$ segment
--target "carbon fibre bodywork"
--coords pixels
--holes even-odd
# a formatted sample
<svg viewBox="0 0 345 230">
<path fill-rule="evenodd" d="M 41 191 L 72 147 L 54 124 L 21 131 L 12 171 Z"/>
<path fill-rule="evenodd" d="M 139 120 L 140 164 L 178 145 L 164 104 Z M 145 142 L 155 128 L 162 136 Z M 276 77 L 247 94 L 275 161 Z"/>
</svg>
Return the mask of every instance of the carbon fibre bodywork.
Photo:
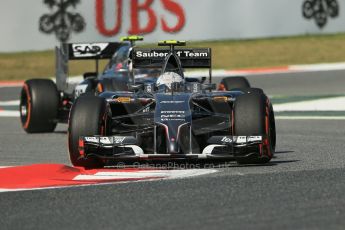
<svg viewBox="0 0 345 230">
<path fill-rule="evenodd" d="M 107 105 L 107 110 L 100 122 L 105 124 L 103 128 L 103 135 L 80 135 L 78 145 L 79 159 L 97 158 L 105 162 L 112 160 L 129 160 L 152 159 L 160 160 L 183 159 L 237 159 L 252 157 L 260 159 L 272 159 L 272 148 L 269 133 L 269 117 L 268 113 L 269 101 L 263 93 L 257 94 L 260 99 L 260 122 L 262 129 L 257 133 L 251 132 L 246 136 L 238 136 L 234 131 L 234 107 L 237 98 L 249 93 L 245 90 L 215 91 L 216 85 L 211 83 L 211 49 L 207 48 L 187 49 L 177 49 L 173 47 L 184 43 L 162 43 L 171 49 L 134 49 L 132 55 L 133 67 L 143 69 L 161 66 L 161 73 L 160 78 L 166 77 L 166 73 L 171 75 L 171 82 L 160 85 L 161 80 L 153 81 L 143 81 L 130 86 L 131 91 L 104 92 L 98 95 Z M 174 81 L 184 77 L 184 68 L 208 68 L 210 72 L 210 84 L 205 84 L 199 81 Z"/>
<path fill-rule="evenodd" d="M 80 136 L 82 143 L 81 149 L 84 157 L 95 156 L 105 160 L 114 159 L 121 160 L 148 159 L 200 159 L 210 158 L 214 159 L 225 158 L 231 159 L 241 157 L 246 157 L 252 154 L 257 155 L 263 154 L 266 150 L 263 144 L 267 136 L 233 136 L 232 114 L 233 104 L 237 96 L 242 95 L 243 91 L 220 91 L 211 92 L 204 90 L 197 92 L 191 92 L 186 89 L 182 92 L 167 93 L 163 92 L 157 92 L 153 94 L 143 91 L 135 93 L 131 92 L 106 92 L 98 95 L 108 101 L 111 117 L 106 136 Z M 191 88 L 198 83 L 190 83 Z"/>
</svg>

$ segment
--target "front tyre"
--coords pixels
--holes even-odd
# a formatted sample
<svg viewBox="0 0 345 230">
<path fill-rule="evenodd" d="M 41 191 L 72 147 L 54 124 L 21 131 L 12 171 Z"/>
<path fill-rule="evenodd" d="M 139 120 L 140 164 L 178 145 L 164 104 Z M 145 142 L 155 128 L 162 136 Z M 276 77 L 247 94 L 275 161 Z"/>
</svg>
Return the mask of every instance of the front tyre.
<svg viewBox="0 0 345 230">
<path fill-rule="evenodd" d="M 20 116 L 23 129 L 28 133 L 54 132 L 57 124 L 58 108 L 60 100 L 58 91 L 56 85 L 52 80 L 48 79 L 32 79 L 26 81 L 23 86 L 21 91 L 20 102 Z"/>
<path fill-rule="evenodd" d="M 234 135 L 239 136 L 264 136 L 264 142 L 262 148 L 262 152 L 257 155 L 252 155 L 248 157 L 239 158 L 237 162 L 241 164 L 261 164 L 266 163 L 270 161 L 273 155 L 275 144 L 271 142 L 275 141 L 275 134 L 271 126 L 272 124 L 272 118 L 270 118 L 271 113 L 271 109 L 269 101 L 265 95 L 257 92 L 252 93 L 244 94 L 236 98 L 234 105 L 234 128 L 233 126 Z"/>
<path fill-rule="evenodd" d="M 70 114 L 68 128 L 68 146 L 70 159 L 72 164 L 77 167 L 93 168 L 97 168 L 104 167 L 104 163 L 99 159 L 95 157 L 82 157 L 79 152 L 79 137 L 83 136 L 106 135 L 107 133 L 110 110 L 108 105 L 105 99 L 98 97 L 89 95 L 85 95 L 78 98 L 73 105 Z"/>
</svg>

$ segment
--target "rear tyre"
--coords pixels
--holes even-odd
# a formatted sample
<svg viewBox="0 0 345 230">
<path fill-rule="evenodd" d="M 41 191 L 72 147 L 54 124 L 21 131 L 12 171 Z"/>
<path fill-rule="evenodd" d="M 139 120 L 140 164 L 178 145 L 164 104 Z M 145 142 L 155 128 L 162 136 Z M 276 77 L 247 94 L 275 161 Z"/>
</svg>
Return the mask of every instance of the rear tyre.
<svg viewBox="0 0 345 230">
<path fill-rule="evenodd" d="M 241 76 L 237 77 L 229 77 L 223 78 L 220 84 L 220 90 L 224 90 L 228 91 L 237 89 L 241 89 L 250 88 L 250 84 L 248 80 L 244 77 L 240 77 Z"/>
<path fill-rule="evenodd" d="M 78 98 L 75 102 L 71 110 L 70 115 L 68 129 L 68 144 L 69 152 L 71 163 L 75 166 L 79 167 L 92 168 L 97 168 L 104 167 L 104 163 L 99 159 L 95 157 L 81 158 L 78 147 L 79 147 L 79 137 L 83 136 L 106 135 L 108 127 L 108 118 L 110 111 L 107 103 L 105 99 L 98 97 L 89 95 L 85 95 Z"/>
<path fill-rule="evenodd" d="M 236 161 L 240 164 L 261 164 L 269 162 L 271 160 L 273 151 L 272 144 L 271 131 L 268 112 L 269 108 L 267 97 L 261 93 L 254 93 L 243 94 L 237 98 L 234 104 L 234 128 L 233 126 L 234 135 L 239 136 L 263 136 L 268 135 L 268 146 L 270 154 L 263 156 L 252 156 L 248 157 L 240 158 Z"/>
<path fill-rule="evenodd" d="M 20 116 L 23 129 L 28 133 L 52 132 L 55 130 L 57 123 L 58 109 L 60 100 L 58 91 L 56 85 L 52 80 L 48 79 L 32 79 L 25 82 L 21 91 L 20 104 Z"/>
</svg>

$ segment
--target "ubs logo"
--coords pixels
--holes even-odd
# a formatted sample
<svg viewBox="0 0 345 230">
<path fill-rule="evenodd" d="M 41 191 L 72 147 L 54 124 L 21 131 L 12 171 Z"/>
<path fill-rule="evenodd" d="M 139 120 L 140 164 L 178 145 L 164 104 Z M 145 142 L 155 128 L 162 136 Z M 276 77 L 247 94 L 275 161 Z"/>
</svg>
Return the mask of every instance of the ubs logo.
<svg viewBox="0 0 345 230">
<path fill-rule="evenodd" d="M 319 28 L 323 28 L 327 23 L 328 17 L 334 18 L 338 16 L 339 14 L 339 5 L 337 1 L 338 0 L 305 0 L 303 4 L 302 11 L 303 9 L 303 15 L 306 19 L 310 19 L 314 18 L 316 23 L 317 24 Z"/>
<path fill-rule="evenodd" d="M 71 7 L 75 8 L 80 2 L 80 0 L 43 0 L 44 4 L 45 4 L 51 9 L 51 14 L 45 14 L 40 17 L 39 22 L 39 30 L 44 33 L 48 34 L 55 33 L 57 39 L 61 42 L 66 42 L 70 37 L 72 32 L 81 33 L 85 28 L 86 24 L 84 18 L 78 13 L 70 12 L 68 9 Z"/>
</svg>

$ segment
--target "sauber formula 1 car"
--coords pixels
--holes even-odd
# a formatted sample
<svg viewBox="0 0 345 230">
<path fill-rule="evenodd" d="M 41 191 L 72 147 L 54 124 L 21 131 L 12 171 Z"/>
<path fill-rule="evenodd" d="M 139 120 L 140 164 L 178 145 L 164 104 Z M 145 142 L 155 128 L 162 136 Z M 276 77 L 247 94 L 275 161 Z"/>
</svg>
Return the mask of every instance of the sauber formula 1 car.
<svg viewBox="0 0 345 230">
<path fill-rule="evenodd" d="M 214 159 L 235 160 L 240 163 L 268 163 L 273 155 L 275 147 L 275 122 L 272 107 L 268 98 L 261 89 L 253 88 L 240 88 L 228 91 L 224 89 L 218 91 L 214 91 L 216 85 L 211 83 L 211 48 L 174 48 L 178 46 L 184 46 L 186 42 L 178 41 L 162 41 L 158 46 L 169 46 L 169 48 L 140 49 L 135 47 L 132 54 L 133 67 L 137 69 L 154 68 L 161 68 L 161 73 L 156 82 L 130 85 L 131 92 L 104 92 L 97 96 L 84 96 L 77 99 L 70 112 L 68 132 L 68 145 L 71 163 L 75 166 L 91 168 L 102 167 L 108 164 L 121 161 L 152 160 L 203 159 Z M 210 77 L 210 83 L 204 84 L 197 82 L 186 82 L 182 71 L 186 68 L 209 68 Z M 225 79 L 222 84 L 230 82 Z"/>
<path fill-rule="evenodd" d="M 53 132 L 58 122 L 67 123 L 69 113 L 71 106 L 76 98 L 85 93 L 95 94 L 97 91 L 110 90 L 114 91 L 119 90 L 127 90 L 127 83 L 131 80 L 129 74 L 127 63 L 128 56 L 130 51 L 134 46 L 136 41 L 140 41 L 144 39 L 138 36 L 122 37 L 122 42 L 100 43 L 88 43 L 62 44 L 61 47 L 56 47 L 56 84 L 50 79 L 30 79 L 25 82 L 21 92 L 20 101 L 20 112 L 22 125 L 25 131 L 29 133 L 46 132 Z M 84 80 L 78 83 L 67 82 L 69 60 L 96 60 L 96 72 L 89 72 L 84 74 Z M 98 64 L 100 59 L 110 59 L 104 71 L 98 75 Z"/>
</svg>

